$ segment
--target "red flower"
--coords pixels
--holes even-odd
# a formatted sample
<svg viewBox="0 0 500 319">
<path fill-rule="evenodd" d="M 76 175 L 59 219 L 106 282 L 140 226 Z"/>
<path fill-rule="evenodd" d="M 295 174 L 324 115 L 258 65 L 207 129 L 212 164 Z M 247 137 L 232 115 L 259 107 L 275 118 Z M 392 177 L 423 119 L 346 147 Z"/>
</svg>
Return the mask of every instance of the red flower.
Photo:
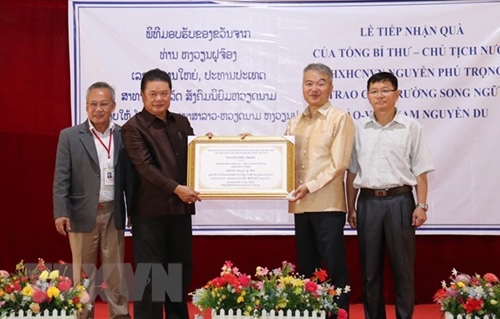
<svg viewBox="0 0 500 319">
<path fill-rule="evenodd" d="M 318 290 L 318 285 L 313 281 L 309 281 L 305 283 L 305 290 L 309 292 L 316 292 L 317 288 Z"/>
<path fill-rule="evenodd" d="M 497 276 L 491 273 L 486 273 L 483 277 L 484 279 L 490 283 L 495 283 L 499 282 L 499 280 Z"/>
<path fill-rule="evenodd" d="M 240 283 L 238 279 L 235 275 L 228 273 L 224 273 L 223 277 L 228 284 L 235 288 L 236 292 L 238 292 L 241 290 L 240 287 Z"/>
<path fill-rule="evenodd" d="M 466 310 L 466 312 L 469 314 L 475 311 L 481 310 L 484 304 L 484 302 L 483 300 L 479 300 L 472 298 L 467 298 L 466 303 L 461 306 Z"/>
<path fill-rule="evenodd" d="M 106 282 L 102 282 L 101 285 L 101 289 L 104 290 L 108 287 L 107 286 Z"/>
<path fill-rule="evenodd" d="M 238 279 L 242 287 L 248 287 L 251 282 L 250 278 L 246 275 L 243 274 L 238 277 Z"/>
<path fill-rule="evenodd" d="M 340 308 L 337 315 L 337 319 L 346 319 L 348 318 L 348 314 L 346 310 L 341 308 L 341 310 Z"/>
<path fill-rule="evenodd" d="M 44 263 L 44 260 L 41 258 L 39 258 L 38 261 L 37 269 L 41 271 L 46 270 L 47 270 L 47 268 Z"/>
<path fill-rule="evenodd" d="M 320 269 L 318 269 L 318 270 L 314 272 L 314 276 L 318 278 L 320 282 L 324 282 L 328 276 L 326 270 Z"/>
<path fill-rule="evenodd" d="M 480 286 L 481 284 L 480 280 L 476 277 L 473 277 L 471 280 L 471 285 L 476 286 Z"/>
<path fill-rule="evenodd" d="M 438 290 L 435 294 L 433 298 L 434 303 L 435 302 L 438 302 L 442 300 L 446 299 L 447 295 L 447 293 L 446 289 L 442 288 L 443 289 Z"/>
<path fill-rule="evenodd" d="M 33 295 L 33 301 L 40 304 L 47 300 L 47 296 L 45 292 L 39 289 L 36 289 Z"/>
<path fill-rule="evenodd" d="M 208 284 L 208 285 L 212 285 L 214 287 L 220 287 L 224 286 L 226 282 L 225 282 L 224 278 L 220 277 L 219 277 L 212 279 Z"/>
<path fill-rule="evenodd" d="M 71 287 L 71 280 L 67 279 L 69 280 L 64 280 L 59 282 L 57 286 L 58 289 L 63 292 L 68 291 Z"/>
<path fill-rule="evenodd" d="M 65 265 L 66 263 L 66 262 L 62 260 L 58 260 L 58 263 L 62 265 Z"/>
</svg>

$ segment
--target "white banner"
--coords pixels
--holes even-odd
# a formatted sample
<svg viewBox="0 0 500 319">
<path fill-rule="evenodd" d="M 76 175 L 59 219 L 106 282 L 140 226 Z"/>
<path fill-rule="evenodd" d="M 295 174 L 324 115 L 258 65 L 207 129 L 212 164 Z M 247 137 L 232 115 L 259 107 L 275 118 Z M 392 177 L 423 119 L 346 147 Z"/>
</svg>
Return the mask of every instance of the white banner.
<svg viewBox="0 0 500 319">
<path fill-rule="evenodd" d="M 287 121 L 305 108 L 301 86 L 303 67 L 312 62 L 322 62 L 334 69 L 334 90 L 331 102 L 357 119 L 370 115 L 371 108 L 366 99 L 366 81 L 372 74 L 382 70 L 393 72 L 400 80 L 401 96 L 397 106 L 399 110 L 419 120 L 425 128 L 436 168 L 429 176 L 428 222 L 418 230 L 418 234 L 500 234 L 500 201 L 495 200 L 500 158 L 496 140 L 500 138 L 499 113 L 500 62 L 499 1 L 379 2 L 351 3 L 320 2 L 316 3 L 270 3 L 246 1 L 219 1 L 215 2 L 167 1 L 69 1 L 69 21 L 73 125 L 85 121 L 85 90 L 94 81 L 107 81 L 115 87 L 117 94 L 117 108 L 112 118 L 120 125 L 141 110 L 140 81 L 143 72 L 153 68 L 160 68 L 170 73 L 173 83 L 171 111 L 187 115 L 198 136 L 210 131 L 220 135 L 235 135 L 243 131 L 261 135 L 280 135 L 284 133 Z M 194 228 L 196 234 L 293 234 L 293 216 L 287 213 L 286 200 L 205 200 L 197 205 Z M 346 234 L 356 233 L 347 226 Z"/>
</svg>

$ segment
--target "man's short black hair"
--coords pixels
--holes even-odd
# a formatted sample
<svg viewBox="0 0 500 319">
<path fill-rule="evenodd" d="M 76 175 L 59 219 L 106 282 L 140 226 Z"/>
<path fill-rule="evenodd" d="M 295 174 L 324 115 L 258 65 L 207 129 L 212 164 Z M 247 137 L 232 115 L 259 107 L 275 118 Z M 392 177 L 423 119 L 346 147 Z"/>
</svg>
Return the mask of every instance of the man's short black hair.
<svg viewBox="0 0 500 319">
<path fill-rule="evenodd" d="M 367 84 L 367 89 L 369 89 L 370 85 L 374 83 L 383 82 L 389 81 L 392 85 L 394 90 L 398 90 L 398 79 L 392 73 L 388 72 L 381 72 L 374 74 L 368 79 Z"/>
<path fill-rule="evenodd" d="M 141 82 L 141 90 L 143 93 L 148 82 L 156 81 L 167 82 L 171 91 L 172 87 L 172 82 L 170 77 L 167 72 L 164 71 L 160 69 L 156 68 L 148 71 L 143 75 Z"/>
</svg>

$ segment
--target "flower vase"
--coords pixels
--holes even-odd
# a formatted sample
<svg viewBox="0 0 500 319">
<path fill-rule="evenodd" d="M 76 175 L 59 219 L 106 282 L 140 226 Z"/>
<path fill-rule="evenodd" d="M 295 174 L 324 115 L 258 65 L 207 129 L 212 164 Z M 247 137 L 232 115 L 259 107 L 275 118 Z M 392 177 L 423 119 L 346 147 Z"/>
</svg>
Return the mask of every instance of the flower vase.
<svg viewBox="0 0 500 319">
<path fill-rule="evenodd" d="M 286 311 L 281 310 L 277 311 L 272 310 L 270 311 L 263 310 L 260 317 L 267 319 L 325 319 L 326 315 L 325 311 L 317 312 L 315 311 L 310 313 L 307 311 L 301 312 L 297 310 L 294 312 L 290 310 Z M 247 316 L 243 315 L 240 309 L 236 310 L 231 309 L 226 311 L 220 309 L 218 313 L 212 309 L 212 319 L 254 319 L 254 316 Z"/>
<path fill-rule="evenodd" d="M 496 316 L 494 315 L 485 315 L 480 317 L 476 316 L 464 315 L 460 315 L 454 316 L 450 313 L 449 312 L 445 312 L 445 319 L 496 319 Z"/>
<path fill-rule="evenodd" d="M 60 313 L 56 312 L 58 311 L 51 312 L 48 310 L 35 314 L 30 311 L 23 312 L 25 311 L 20 310 L 19 312 L 10 314 L 3 318 L 0 314 L 1 319 L 32 319 L 36 318 L 45 319 L 75 319 L 77 315 L 73 314 L 66 314 L 65 310 L 60 311 Z"/>
</svg>

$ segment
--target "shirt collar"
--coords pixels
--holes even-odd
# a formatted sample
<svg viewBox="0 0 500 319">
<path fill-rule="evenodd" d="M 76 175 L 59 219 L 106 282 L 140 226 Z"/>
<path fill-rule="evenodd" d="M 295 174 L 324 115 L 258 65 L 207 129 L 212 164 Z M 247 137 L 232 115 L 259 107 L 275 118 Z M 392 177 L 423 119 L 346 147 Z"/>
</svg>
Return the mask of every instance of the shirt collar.
<svg viewBox="0 0 500 319">
<path fill-rule="evenodd" d="M 387 127 L 395 123 L 399 123 L 404 125 L 408 123 L 407 119 L 405 116 L 401 115 L 399 110 L 396 107 L 396 113 L 392 121 L 386 125 L 384 126 Z M 361 120 L 363 124 L 363 128 L 364 127 L 370 123 L 372 123 L 378 126 L 382 127 L 382 125 L 376 121 L 374 112 L 372 112 L 369 117 L 364 118 Z"/>
<path fill-rule="evenodd" d="M 331 107 L 331 103 L 329 101 L 326 103 L 318 109 L 318 112 L 324 116 L 326 116 L 330 107 Z M 302 116 L 306 117 L 310 117 L 311 113 L 309 107 L 309 105 L 304 111 L 302 114 Z"/>
<path fill-rule="evenodd" d="M 144 108 L 143 108 L 142 112 L 145 119 L 150 126 L 153 122 L 153 121 L 158 120 L 162 122 L 164 122 L 163 121 L 153 114 L 148 111 Z M 175 121 L 175 118 L 170 111 L 166 110 L 167 114 L 166 118 L 167 122 L 170 121 Z"/>
<path fill-rule="evenodd" d="M 109 130 L 114 130 L 114 126 L 115 126 L 114 122 L 110 119 L 108 127 L 103 134 L 104 134 Z M 100 132 L 96 129 L 95 128 L 90 120 L 88 120 L 89 125 L 89 129 L 90 131 L 94 130 L 96 132 Z"/>
</svg>

